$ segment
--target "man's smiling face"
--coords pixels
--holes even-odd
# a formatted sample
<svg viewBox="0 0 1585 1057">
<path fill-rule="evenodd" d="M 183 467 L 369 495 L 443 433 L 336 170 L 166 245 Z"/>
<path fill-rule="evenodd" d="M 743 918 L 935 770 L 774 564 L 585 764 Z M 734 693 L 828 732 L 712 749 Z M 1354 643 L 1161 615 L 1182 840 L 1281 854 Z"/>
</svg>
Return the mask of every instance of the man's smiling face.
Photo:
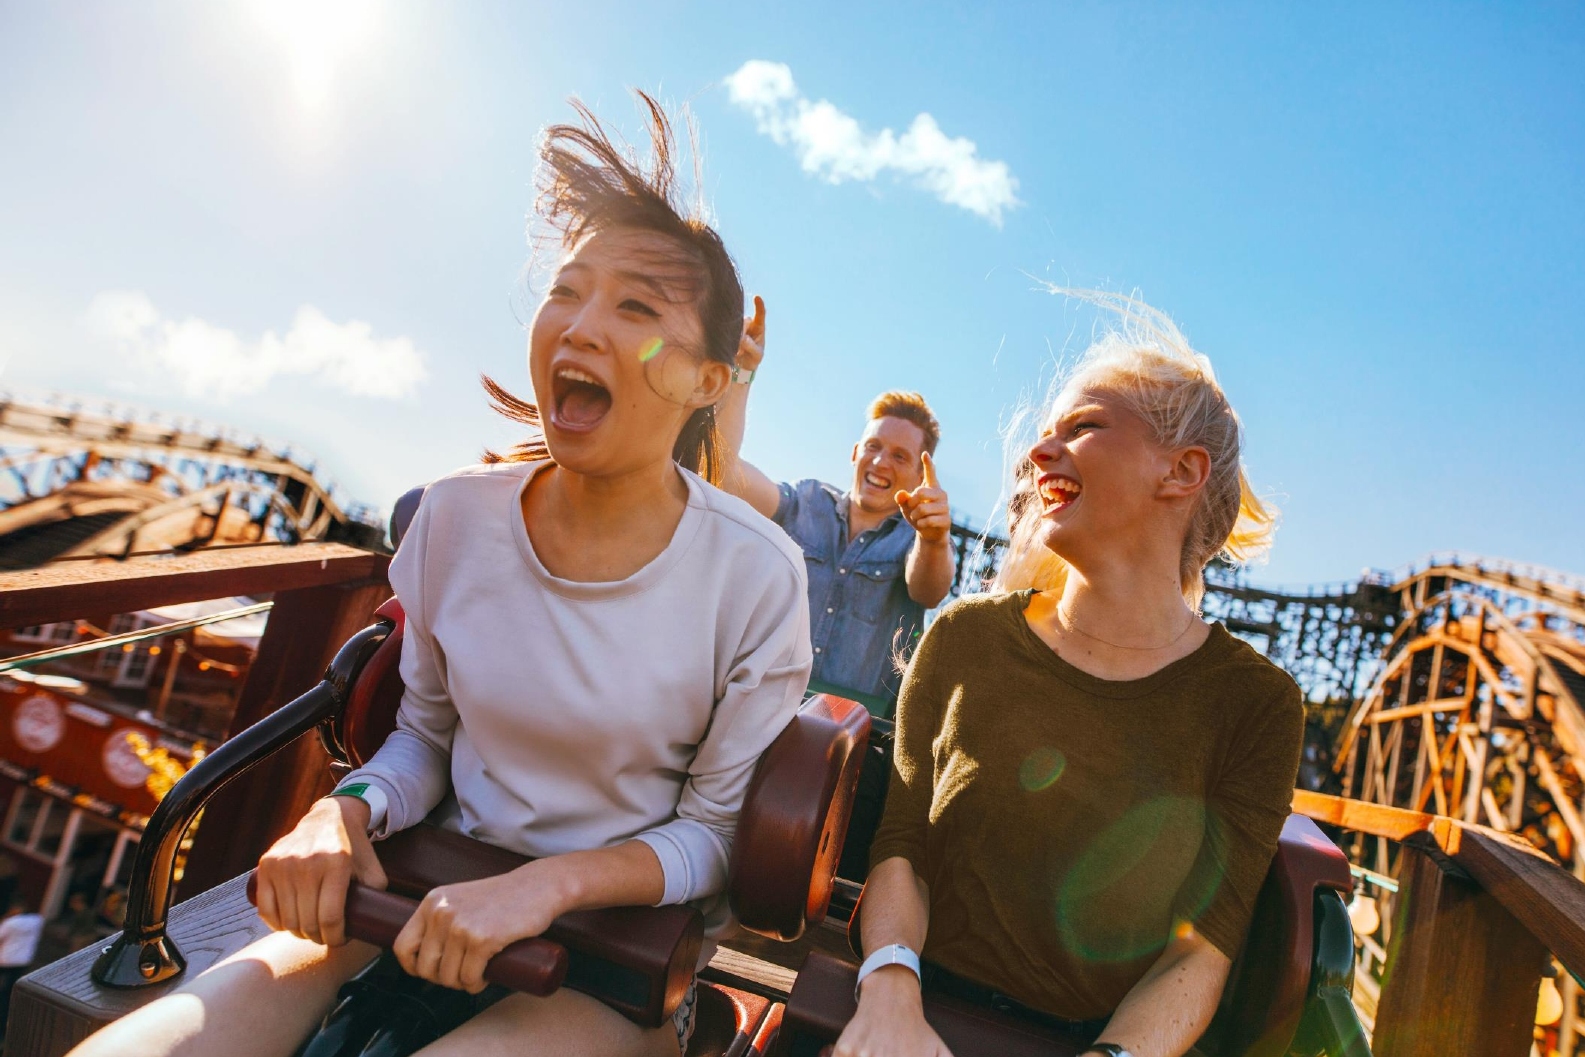
<svg viewBox="0 0 1585 1057">
<path fill-rule="evenodd" d="M 854 477 L 850 495 L 854 503 L 866 512 L 873 514 L 889 514 L 897 510 L 896 492 L 914 490 L 922 481 L 922 456 L 926 434 L 917 424 L 898 417 L 884 416 L 869 422 L 853 453 Z"/>
</svg>

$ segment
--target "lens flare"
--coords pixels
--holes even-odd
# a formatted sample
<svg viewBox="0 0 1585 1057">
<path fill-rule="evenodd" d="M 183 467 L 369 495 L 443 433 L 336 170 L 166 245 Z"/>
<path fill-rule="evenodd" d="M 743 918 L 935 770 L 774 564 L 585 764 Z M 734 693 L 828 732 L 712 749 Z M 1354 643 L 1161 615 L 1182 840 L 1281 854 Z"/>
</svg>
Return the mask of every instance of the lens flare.
<svg viewBox="0 0 1585 1057">
<path fill-rule="evenodd" d="M 639 354 L 639 360 L 646 363 L 655 358 L 662 349 L 664 343 L 661 337 L 657 336 L 643 346 Z"/>
<path fill-rule="evenodd" d="M 1126 962 L 1159 952 L 1179 929 L 1196 921 L 1210 904 L 1223 879 L 1225 865 L 1216 851 L 1218 822 L 1199 798 L 1168 796 L 1138 804 L 1101 832 L 1065 873 L 1058 886 L 1055 911 L 1056 925 L 1066 948 L 1095 963 Z"/>
<path fill-rule="evenodd" d="M 1066 767 L 1066 757 L 1056 748 L 1043 747 L 1038 748 L 1023 760 L 1019 768 L 1018 781 L 1023 790 L 1027 792 L 1037 792 L 1048 788 L 1061 777 Z"/>
</svg>

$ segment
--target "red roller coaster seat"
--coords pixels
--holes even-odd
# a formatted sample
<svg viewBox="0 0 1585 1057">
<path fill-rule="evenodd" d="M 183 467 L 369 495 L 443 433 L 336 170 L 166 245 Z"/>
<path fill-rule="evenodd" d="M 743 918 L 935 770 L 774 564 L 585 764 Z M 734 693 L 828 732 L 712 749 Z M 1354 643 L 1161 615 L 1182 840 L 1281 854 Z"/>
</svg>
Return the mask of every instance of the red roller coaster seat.
<svg viewBox="0 0 1585 1057">
<path fill-rule="evenodd" d="M 749 786 L 734 843 L 728 882 L 729 900 L 740 923 L 750 931 L 788 942 L 825 917 L 832 894 L 835 867 L 845 836 L 869 727 L 869 713 L 856 702 L 819 694 L 808 701 L 762 756 Z M 702 933 L 697 912 L 685 907 L 627 908 L 564 915 L 547 937 L 567 946 L 575 962 L 568 986 L 576 986 L 578 957 L 645 980 L 644 999 L 625 1002 L 601 992 L 602 999 L 639 1023 L 657 1025 L 672 1014 L 691 979 Z M 509 852 L 426 824 L 377 844 L 393 893 L 416 900 L 434 886 L 505 872 L 526 860 Z M 394 729 L 403 688 L 398 668 L 405 618 L 398 600 L 391 599 L 376 614 L 396 626 L 361 669 L 328 738 L 353 767 L 366 763 Z M 732 988 L 700 981 L 698 1025 L 690 1056 L 762 1054 L 781 1023 L 781 1005 Z M 379 943 L 379 928 L 365 936 L 349 912 L 348 935 Z"/>
</svg>

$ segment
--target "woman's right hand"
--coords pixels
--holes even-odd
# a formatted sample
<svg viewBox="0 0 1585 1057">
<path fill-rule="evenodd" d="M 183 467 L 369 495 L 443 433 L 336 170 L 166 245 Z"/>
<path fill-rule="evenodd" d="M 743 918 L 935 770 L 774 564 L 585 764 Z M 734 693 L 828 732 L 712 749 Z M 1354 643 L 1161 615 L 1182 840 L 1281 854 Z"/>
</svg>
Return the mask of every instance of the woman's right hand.
<svg viewBox="0 0 1585 1057">
<path fill-rule="evenodd" d="M 276 842 L 260 860 L 256 878 L 257 908 L 262 919 L 273 929 L 287 932 L 333 947 L 345 944 L 345 903 L 350 880 L 383 890 L 388 882 L 367 834 L 370 806 L 358 797 L 330 796 L 318 800 L 293 830 Z"/>
<path fill-rule="evenodd" d="M 919 981 L 904 967 L 887 967 L 877 970 L 866 978 L 861 987 L 857 1012 L 842 1033 L 832 1052 L 833 1057 L 952 1057 L 951 1053 L 924 1018 Z"/>
</svg>

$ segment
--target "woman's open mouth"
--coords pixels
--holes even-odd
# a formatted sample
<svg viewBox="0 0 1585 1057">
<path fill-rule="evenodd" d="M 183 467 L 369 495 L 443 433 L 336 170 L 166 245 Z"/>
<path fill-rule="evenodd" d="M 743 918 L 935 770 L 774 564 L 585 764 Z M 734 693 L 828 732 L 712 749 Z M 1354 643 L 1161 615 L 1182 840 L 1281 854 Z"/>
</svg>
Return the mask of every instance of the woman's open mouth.
<svg viewBox="0 0 1585 1057">
<path fill-rule="evenodd" d="M 1044 512 L 1049 513 L 1064 509 L 1078 498 L 1082 491 L 1082 485 L 1072 478 L 1057 474 L 1045 474 L 1038 479 L 1037 488 L 1044 507 Z"/>
<path fill-rule="evenodd" d="M 590 373 L 569 365 L 556 368 L 552 378 L 552 406 L 550 410 L 553 424 L 560 430 L 571 432 L 589 432 L 596 428 L 611 409 L 612 401 L 610 390 Z"/>
</svg>

